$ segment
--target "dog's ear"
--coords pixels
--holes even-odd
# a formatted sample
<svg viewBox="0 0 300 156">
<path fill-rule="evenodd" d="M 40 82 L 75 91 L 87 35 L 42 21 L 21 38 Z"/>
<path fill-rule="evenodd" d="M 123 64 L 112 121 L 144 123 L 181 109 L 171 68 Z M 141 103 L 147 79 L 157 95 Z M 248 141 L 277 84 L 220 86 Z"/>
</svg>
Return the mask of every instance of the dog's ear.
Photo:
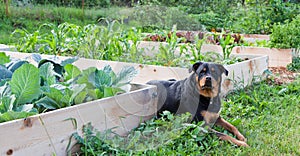
<svg viewBox="0 0 300 156">
<path fill-rule="evenodd" d="M 196 71 L 199 67 L 199 66 L 203 64 L 203 62 L 199 62 L 201 61 L 197 62 L 190 67 L 189 69 L 189 73 L 193 72 L 192 71 L 196 72 Z"/>
<path fill-rule="evenodd" d="M 219 64 L 218 66 L 219 70 L 227 76 L 228 76 L 229 71 L 228 73 L 228 71 L 223 65 Z"/>
</svg>

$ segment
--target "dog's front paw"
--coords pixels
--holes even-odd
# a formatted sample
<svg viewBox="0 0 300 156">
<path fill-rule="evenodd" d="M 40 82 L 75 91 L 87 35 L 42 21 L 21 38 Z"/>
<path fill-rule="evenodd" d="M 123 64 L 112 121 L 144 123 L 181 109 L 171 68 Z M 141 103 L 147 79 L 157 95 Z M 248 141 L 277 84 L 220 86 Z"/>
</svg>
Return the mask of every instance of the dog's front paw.
<svg viewBox="0 0 300 156">
<path fill-rule="evenodd" d="M 238 141 L 237 143 L 236 141 L 236 145 L 242 147 L 249 147 L 249 146 L 246 142 L 242 141 Z"/>
<path fill-rule="evenodd" d="M 236 137 L 238 138 L 238 140 L 245 142 L 247 142 L 247 140 L 242 134 L 238 133 L 237 135 L 236 133 Z"/>
</svg>

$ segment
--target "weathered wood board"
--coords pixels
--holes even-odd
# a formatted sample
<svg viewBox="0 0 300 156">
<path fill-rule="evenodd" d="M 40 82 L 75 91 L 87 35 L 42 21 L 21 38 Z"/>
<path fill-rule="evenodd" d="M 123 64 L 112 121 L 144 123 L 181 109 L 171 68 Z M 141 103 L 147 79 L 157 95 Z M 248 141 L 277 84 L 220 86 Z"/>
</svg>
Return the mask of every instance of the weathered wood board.
<svg viewBox="0 0 300 156">
<path fill-rule="evenodd" d="M 259 55 L 265 55 L 269 56 L 269 67 L 285 67 L 292 62 L 292 53 L 293 49 L 280 49 L 272 48 L 254 47 L 236 47 L 233 49 L 233 53 L 240 54 L 250 54 Z"/>
<path fill-rule="evenodd" d="M 75 132 L 81 133 L 82 126 L 90 122 L 97 130 L 104 130 L 116 127 L 115 132 L 121 135 L 125 135 L 132 129 L 138 126 L 140 122 L 142 122 L 152 117 L 156 112 L 156 106 L 157 102 L 156 93 L 156 87 L 152 86 L 134 84 L 136 85 L 132 85 L 133 91 L 112 97 L 97 100 L 45 113 L 26 118 L 3 123 L 0 123 L 0 155 L 27 155 L 25 156 L 42 155 L 48 156 L 55 155 L 60 156 L 67 155 L 67 147 L 71 134 Z M 73 124 L 74 119 L 77 123 L 77 127 Z M 76 141 L 72 140 L 73 145 Z"/>
</svg>

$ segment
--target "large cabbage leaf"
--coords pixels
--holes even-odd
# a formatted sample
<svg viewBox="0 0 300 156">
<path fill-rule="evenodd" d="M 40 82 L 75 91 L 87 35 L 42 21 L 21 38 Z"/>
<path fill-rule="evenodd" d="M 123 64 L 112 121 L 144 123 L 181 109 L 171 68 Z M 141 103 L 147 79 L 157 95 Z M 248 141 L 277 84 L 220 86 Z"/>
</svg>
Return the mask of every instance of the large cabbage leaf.
<svg viewBox="0 0 300 156">
<path fill-rule="evenodd" d="M 24 64 L 19 68 L 15 71 L 9 84 L 10 84 L 12 93 L 16 95 L 16 104 L 17 106 L 21 104 L 31 103 L 34 99 L 38 98 L 41 92 L 40 89 L 40 80 L 39 69 L 34 66 L 35 65 L 29 64 Z"/>
</svg>

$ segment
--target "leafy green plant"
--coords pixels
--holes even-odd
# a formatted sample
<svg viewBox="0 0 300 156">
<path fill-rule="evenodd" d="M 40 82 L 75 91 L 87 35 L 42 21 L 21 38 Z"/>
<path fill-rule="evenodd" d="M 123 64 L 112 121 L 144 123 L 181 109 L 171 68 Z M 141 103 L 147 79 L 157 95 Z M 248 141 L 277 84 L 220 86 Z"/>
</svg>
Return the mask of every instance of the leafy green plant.
<svg viewBox="0 0 300 156">
<path fill-rule="evenodd" d="M 129 83 L 132 79 L 138 72 L 132 67 L 124 67 L 119 73 L 115 74 L 112 70 L 110 66 L 105 66 L 102 70 L 92 67 L 82 71 L 77 67 L 73 65 L 69 64 L 63 65 L 64 72 L 62 73 L 63 81 L 59 83 L 53 83 L 56 75 L 53 70 L 54 68 L 51 64 L 47 63 L 40 67 L 41 71 L 41 75 L 45 82 L 48 82 L 43 85 L 43 92 L 46 96 L 37 101 L 36 103 L 40 110 L 48 109 L 49 110 L 57 109 L 73 105 L 106 97 L 108 97 L 130 91 L 128 90 L 123 90 L 123 88 L 128 88 Z"/>
<path fill-rule="evenodd" d="M 126 36 L 126 40 L 123 41 L 123 42 L 126 46 L 127 51 L 130 51 L 126 53 L 124 53 L 125 57 L 125 59 L 121 61 L 136 62 L 142 62 L 143 60 L 143 50 L 142 50 L 138 48 L 139 42 L 141 39 L 142 33 L 141 35 L 141 30 L 134 27 L 133 27 L 126 31 L 125 32 Z M 133 43 L 130 43 L 131 42 Z"/>
<path fill-rule="evenodd" d="M 166 45 L 160 44 L 159 49 L 159 51 L 156 57 L 158 61 L 159 62 L 163 63 L 166 66 L 174 66 L 178 60 L 177 61 L 175 51 L 178 45 L 179 41 L 177 37 L 175 32 L 173 32 L 170 37 L 167 37 L 166 40 L 167 44 Z"/>
<path fill-rule="evenodd" d="M 84 155 L 97 155 L 102 154 L 111 155 L 109 154 L 118 155 L 126 155 L 130 154 L 139 155 L 166 155 L 164 154 L 173 155 L 191 154 L 192 155 L 199 154 L 207 148 L 208 148 L 208 143 L 214 144 L 213 146 L 219 145 L 209 137 L 207 130 L 203 127 L 203 123 L 193 124 L 187 123 L 191 116 L 190 114 L 184 114 L 180 116 L 175 116 L 167 111 L 163 113 L 163 117 L 159 119 L 152 119 L 142 124 L 128 135 L 126 138 L 116 135 L 112 136 L 113 132 L 113 128 L 104 132 L 100 132 L 94 129 L 91 124 L 88 124 L 83 127 L 83 136 L 81 137 L 77 132 L 72 135 L 76 140 L 79 145 L 81 145 L 81 149 L 80 153 Z"/>
<path fill-rule="evenodd" d="M 11 75 L 1 78 L 0 85 L 0 122 L 2 122 L 25 117 L 42 112 L 53 110 L 78 104 L 89 101 L 112 96 L 129 91 L 130 86 L 130 82 L 137 73 L 134 67 L 124 67 L 118 73 L 114 73 L 111 67 L 107 65 L 102 70 L 92 67 L 82 71 L 77 67 L 71 64 L 78 59 L 76 58 L 70 58 L 63 60 L 59 60 L 57 57 L 44 59 L 39 54 L 35 54 L 31 56 L 38 64 L 38 68 L 26 61 L 18 60 L 5 64 L 6 66 L 1 65 L 1 77 L 4 72 L 9 72 Z M 9 58 L 5 55 L 0 55 L 1 58 Z M 11 66 L 14 68 L 6 68 Z"/>
<path fill-rule="evenodd" d="M 2 85 L 0 87 L 0 122 L 2 122 L 26 117 L 32 115 L 37 114 L 37 109 L 35 109 L 33 104 L 27 104 L 36 99 L 40 96 L 38 69 L 32 65 L 28 64 L 24 64 L 24 65 L 17 69 L 12 76 L 11 80 L 6 80 L 2 81 Z"/>
<path fill-rule="evenodd" d="M 172 29 L 173 25 L 177 25 L 178 30 L 205 30 L 205 29 L 201 23 L 191 16 L 177 7 L 168 7 L 160 5 L 139 5 L 134 8 L 134 11 L 132 16 L 130 16 L 131 22 L 132 24 L 133 22 L 135 26 L 137 25 L 140 27 L 146 27 L 151 29 L 155 28 L 154 29 L 158 28 L 158 30 L 163 30 Z"/>
<path fill-rule="evenodd" d="M 187 54 L 185 56 L 189 58 L 190 59 L 190 63 L 193 64 L 198 61 L 203 61 L 205 58 L 206 57 L 204 53 L 201 52 L 202 45 L 206 42 L 206 37 L 201 38 L 203 39 L 198 39 L 200 38 L 196 36 L 195 39 L 194 43 L 189 45 L 191 53 L 191 56 Z"/>
<path fill-rule="evenodd" d="M 43 30 L 43 27 L 48 27 L 52 30 L 50 31 L 40 35 L 40 43 L 41 45 L 40 50 L 44 53 L 48 54 L 61 55 L 64 53 L 64 55 L 76 55 L 78 50 L 78 48 L 82 42 L 82 35 L 84 35 L 82 32 L 81 27 L 78 26 L 74 24 L 64 23 L 61 24 L 57 26 L 53 24 L 49 23 L 51 24 L 44 24 L 39 28 Z"/>
<path fill-rule="evenodd" d="M 273 27 L 272 32 L 272 33 L 270 36 L 270 45 L 271 47 L 280 48 L 300 48 L 300 40 L 298 36 L 300 35 L 300 30 L 298 29 L 300 25 L 300 16 L 298 16 L 291 21 L 287 21 L 283 24 L 277 24 Z"/>
<path fill-rule="evenodd" d="M 288 70 L 293 71 L 299 72 L 300 70 L 300 50 L 294 50 L 293 53 L 292 59 L 292 63 L 288 64 L 287 67 Z"/>
<path fill-rule="evenodd" d="M 10 57 L 5 54 L 4 52 L 0 52 L 0 65 L 4 65 L 6 63 L 10 62 Z"/>
<path fill-rule="evenodd" d="M 130 61 L 139 62 L 141 58 L 141 51 L 137 47 L 138 41 L 140 40 L 141 32 L 133 28 L 126 31 L 122 29 L 117 21 L 109 21 L 104 19 L 107 26 L 90 25 L 84 26 L 85 37 L 83 38 L 83 42 L 80 48 L 79 55 L 88 58 L 107 60 Z"/>
<path fill-rule="evenodd" d="M 35 99 L 39 97 L 40 93 L 40 86 L 39 69 L 33 65 L 29 64 L 24 64 L 18 69 L 13 73 L 11 80 L 9 83 L 12 92 L 16 97 L 16 105 L 25 104 L 31 102 Z"/>
<path fill-rule="evenodd" d="M 236 46 L 234 42 L 234 38 L 231 37 L 231 35 L 225 35 L 225 38 L 223 33 L 222 32 L 219 37 L 219 41 L 220 45 L 222 48 L 223 58 L 224 60 L 229 59 L 231 53 L 233 48 L 234 47 Z"/>
<path fill-rule="evenodd" d="M 49 54 L 60 55 L 64 54 L 65 55 L 76 55 L 79 47 L 82 42 L 82 35 L 84 35 L 80 27 L 74 24 L 64 23 L 57 26 L 54 24 L 48 23 L 50 24 L 44 24 L 40 26 L 38 30 L 33 33 L 29 33 L 26 29 L 16 29 L 12 34 L 12 36 L 19 36 L 20 38 L 17 44 L 17 50 L 23 52 L 37 52 Z M 49 32 L 41 31 L 42 29 L 50 30 Z"/>
<path fill-rule="evenodd" d="M 37 51 L 36 46 L 38 44 L 39 38 L 39 31 L 37 30 L 32 33 L 30 33 L 25 29 L 17 29 L 10 35 L 13 37 L 17 37 L 19 38 L 16 44 L 15 44 L 18 51 L 23 52 L 32 53 Z"/>
<path fill-rule="evenodd" d="M 179 45 L 179 44 L 183 38 L 178 38 L 176 35 L 176 26 L 174 26 L 172 31 L 170 32 L 172 33 L 167 33 L 166 31 L 160 32 L 158 36 L 166 36 L 166 44 L 160 43 L 158 52 L 156 53 L 154 58 L 147 58 L 147 62 L 146 60 L 145 63 L 150 64 L 160 65 L 167 66 L 181 66 L 183 65 L 185 60 L 182 56 L 184 55 L 187 50 L 187 47 L 184 45 Z M 178 47 L 180 47 L 180 51 L 179 54 L 175 52 Z"/>
</svg>

